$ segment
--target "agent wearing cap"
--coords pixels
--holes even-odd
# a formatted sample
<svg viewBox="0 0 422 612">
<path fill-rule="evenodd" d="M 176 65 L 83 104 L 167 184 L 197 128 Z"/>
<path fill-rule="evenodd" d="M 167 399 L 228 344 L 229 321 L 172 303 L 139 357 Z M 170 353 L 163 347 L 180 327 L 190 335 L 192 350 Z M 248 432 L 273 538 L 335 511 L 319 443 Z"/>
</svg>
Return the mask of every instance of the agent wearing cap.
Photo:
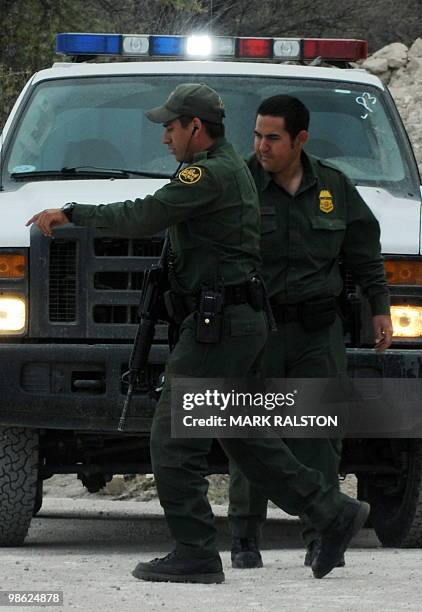
<svg viewBox="0 0 422 612">
<path fill-rule="evenodd" d="M 138 564 L 133 573 L 136 578 L 155 581 L 218 583 L 225 579 L 215 541 L 216 532 L 211 509 L 206 496 L 208 484 L 203 474 L 206 470 L 206 457 L 211 445 L 211 439 L 183 439 L 171 437 L 171 379 L 176 376 L 207 378 L 237 378 L 250 376 L 255 371 L 267 338 L 267 320 L 258 302 L 250 299 L 249 282 L 260 265 L 260 216 L 257 192 L 246 164 L 224 138 L 223 103 L 215 91 L 203 84 L 181 84 L 173 91 L 165 104 L 146 113 L 150 120 L 164 124 L 164 141 L 177 160 L 190 163 L 174 180 L 146 198 L 97 206 L 72 203 L 60 209 L 46 210 L 32 217 L 27 224 L 36 223 L 46 236 L 51 236 L 53 228 L 70 222 L 128 237 L 148 236 L 169 228 L 173 259 L 170 281 L 175 295 L 181 295 L 188 311 L 180 327 L 180 337 L 168 359 L 164 387 L 154 416 L 151 434 L 151 457 L 159 496 L 171 532 L 176 542 L 176 549 L 164 558 Z M 350 540 L 366 519 L 368 507 L 340 494 L 335 487 L 326 483 L 321 473 L 299 463 L 280 439 L 226 439 L 220 442 L 230 457 L 238 463 L 243 473 L 271 499 L 290 514 L 306 516 L 321 534 L 321 554 L 312 570 L 319 579 L 333 568 Z M 220 287 L 224 284 L 224 313 L 219 335 L 206 336 L 198 321 L 198 299 L 205 286 Z M 284 503 L 286 489 L 289 493 L 289 506 Z"/>
</svg>

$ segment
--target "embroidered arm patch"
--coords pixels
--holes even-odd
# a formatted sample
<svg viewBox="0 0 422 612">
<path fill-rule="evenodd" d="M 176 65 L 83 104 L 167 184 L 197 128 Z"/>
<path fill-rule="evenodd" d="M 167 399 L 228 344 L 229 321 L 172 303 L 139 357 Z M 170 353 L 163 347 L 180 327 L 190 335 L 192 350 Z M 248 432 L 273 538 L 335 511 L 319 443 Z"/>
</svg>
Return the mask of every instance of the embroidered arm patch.
<svg viewBox="0 0 422 612">
<path fill-rule="evenodd" d="M 179 173 L 178 178 L 182 183 L 187 184 L 193 184 L 198 182 L 201 178 L 203 173 L 201 168 L 196 166 L 191 166 L 184 169 Z"/>
</svg>

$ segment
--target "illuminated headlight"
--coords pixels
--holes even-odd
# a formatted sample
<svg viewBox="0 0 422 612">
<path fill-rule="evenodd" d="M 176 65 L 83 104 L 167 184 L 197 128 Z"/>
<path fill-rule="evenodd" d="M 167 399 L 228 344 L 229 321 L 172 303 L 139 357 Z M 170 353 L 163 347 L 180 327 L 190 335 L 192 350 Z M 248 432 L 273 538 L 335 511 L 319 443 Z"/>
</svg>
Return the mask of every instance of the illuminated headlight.
<svg viewBox="0 0 422 612">
<path fill-rule="evenodd" d="M 393 338 L 405 338 L 422 337 L 422 307 L 410 306 L 391 306 L 391 314 L 393 326 Z"/>
<path fill-rule="evenodd" d="M 206 57 L 211 55 L 212 49 L 212 42 L 210 37 L 206 35 L 192 35 L 187 38 L 186 43 L 186 51 L 187 55 L 199 57 Z"/>
<path fill-rule="evenodd" d="M 0 297 L 0 334 L 5 334 L 13 332 L 23 332 L 25 328 L 26 314 L 26 307 L 25 302 L 22 298 L 14 297 Z"/>
</svg>

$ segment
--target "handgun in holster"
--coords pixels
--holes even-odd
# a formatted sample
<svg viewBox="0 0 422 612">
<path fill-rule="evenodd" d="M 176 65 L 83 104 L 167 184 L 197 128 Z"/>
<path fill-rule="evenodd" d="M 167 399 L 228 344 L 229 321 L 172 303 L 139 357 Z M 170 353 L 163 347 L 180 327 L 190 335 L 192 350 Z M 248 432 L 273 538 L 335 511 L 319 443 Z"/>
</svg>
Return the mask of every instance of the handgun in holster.
<svg viewBox="0 0 422 612">
<path fill-rule="evenodd" d="M 261 276 L 257 274 L 248 280 L 247 286 L 248 302 L 257 312 L 263 310 L 266 314 L 269 330 L 274 333 L 277 329 L 277 327 L 271 307 L 270 302 L 265 284 Z"/>
</svg>

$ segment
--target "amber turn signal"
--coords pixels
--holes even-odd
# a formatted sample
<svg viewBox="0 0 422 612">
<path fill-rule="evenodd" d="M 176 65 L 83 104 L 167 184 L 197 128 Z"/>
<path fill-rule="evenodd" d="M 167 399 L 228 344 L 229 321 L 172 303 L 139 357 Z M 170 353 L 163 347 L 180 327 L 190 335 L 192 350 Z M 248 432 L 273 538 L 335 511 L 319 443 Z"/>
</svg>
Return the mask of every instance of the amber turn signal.
<svg viewBox="0 0 422 612">
<path fill-rule="evenodd" d="M 7 253 L 5 254 L 0 254 L 0 279 L 21 279 L 25 277 L 26 271 L 26 263 L 25 256 L 20 254 Z"/>
<path fill-rule="evenodd" d="M 388 285 L 389 284 L 394 285 L 422 285 L 422 262 L 409 260 L 388 260 L 384 263 Z"/>
</svg>

